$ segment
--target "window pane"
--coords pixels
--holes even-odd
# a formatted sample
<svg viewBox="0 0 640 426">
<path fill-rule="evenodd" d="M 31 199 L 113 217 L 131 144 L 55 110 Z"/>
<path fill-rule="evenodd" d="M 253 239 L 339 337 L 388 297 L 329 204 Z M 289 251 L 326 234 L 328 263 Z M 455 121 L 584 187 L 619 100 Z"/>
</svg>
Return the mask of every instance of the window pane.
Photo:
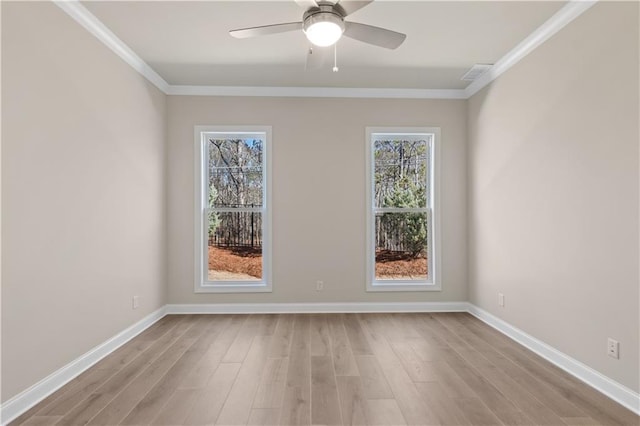
<svg viewBox="0 0 640 426">
<path fill-rule="evenodd" d="M 260 281 L 262 277 L 262 214 L 258 212 L 210 212 L 209 217 L 208 242 L 208 281 Z"/>
<path fill-rule="evenodd" d="M 419 140 L 404 140 L 400 138 L 391 138 L 387 140 L 378 139 L 374 143 L 374 164 L 375 182 L 374 207 L 406 207 L 413 208 L 426 207 L 428 196 L 427 190 L 428 186 L 427 178 L 428 154 L 428 144 L 427 139 Z"/>
<path fill-rule="evenodd" d="M 427 244 L 428 238 L 427 234 L 428 226 L 426 213 L 382 213 L 375 216 L 375 280 L 427 280 Z"/>
<path fill-rule="evenodd" d="M 218 139 L 210 138 L 208 143 L 209 155 L 209 207 L 262 207 L 263 191 L 262 161 L 263 157 L 263 140 L 258 138 Z"/>
</svg>

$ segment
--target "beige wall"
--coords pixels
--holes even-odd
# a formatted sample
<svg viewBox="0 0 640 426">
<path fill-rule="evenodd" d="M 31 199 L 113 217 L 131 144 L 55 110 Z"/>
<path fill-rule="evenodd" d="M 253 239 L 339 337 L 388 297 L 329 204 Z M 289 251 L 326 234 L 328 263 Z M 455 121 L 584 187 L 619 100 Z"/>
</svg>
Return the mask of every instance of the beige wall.
<svg viewBox="0 0 640 426">
<path fill-rule="evenodd" d="M 242 98 L 169 96 L 168 105 L 168 213 L 169 303 L 278 302 L 364 302 L 387 301 L 463 301 L 467 299 L 466 270 L 466 101 L 299 98 Z M 194 212 L 194 125 L 235 125 L 271 125 L 273 130 L 273 293 L 251 294 L 194 294 L 193 222 Z M 442 291 L 414 293 L 366 293 L 365 286 L 365 126 L 438 126 L 442 132 Z M 324 292 L 315 292 L 315 280 L 324 280 Z"/>
<path fill-rule="evenodd" d="M 469 113 L 470 301 L 632 389 L 638 391 L 639 286 L 638 105 L 638 3 L 598 3 L 489 86 L 469 100 Z M 606 356 L 607 336 L 620 340 L 620 360 Z M 498 292 L 505 293 L 505 308 L 498 307 Z"/>
<path fill-rule="evenodd" d="M 2 398 L 7 400 L 163 305 L 166 297 L 164 195 L 166 97 L 52 3 L 3 2 L 2 9 L 2 240 Z M 141 307 L 135 311 L 130 307 L 133 294 L 141 296 Z"/>
</svg>

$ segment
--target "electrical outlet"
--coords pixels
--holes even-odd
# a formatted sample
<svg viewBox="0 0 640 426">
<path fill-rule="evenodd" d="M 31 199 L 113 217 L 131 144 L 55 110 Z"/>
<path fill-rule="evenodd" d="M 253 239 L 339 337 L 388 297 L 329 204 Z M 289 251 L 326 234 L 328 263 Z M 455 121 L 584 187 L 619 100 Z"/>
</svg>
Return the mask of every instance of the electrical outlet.
<svg viewBox="0 0 640 426">
<path fill-rule="evenodd" d="M 316 282 L 316 291 L 320 292 L 321 291 L 323 290 L 324 286 L 324 285 L 323 281 L 320 281 L 320 280 Z"/>
<path fill-rule="evenodd" d="M 137 309 L 139 306 L 139 296 L 133 296 L 132 301 L 132 309 Z"/>
<path fill-rule="evenodd" d="M 607 352 L 608 356 L 613 357 L 611 358 L 619 359 L 619 342 L 611 338 L 608 338 L 607 345 Z"/>
<path fill-rule="evenodd" d="M 505 302 L 504 295 L 503 293 L 498 293 L 498 300 L 499 306 L 503 307 L 505 306 Z"/>
</svg>

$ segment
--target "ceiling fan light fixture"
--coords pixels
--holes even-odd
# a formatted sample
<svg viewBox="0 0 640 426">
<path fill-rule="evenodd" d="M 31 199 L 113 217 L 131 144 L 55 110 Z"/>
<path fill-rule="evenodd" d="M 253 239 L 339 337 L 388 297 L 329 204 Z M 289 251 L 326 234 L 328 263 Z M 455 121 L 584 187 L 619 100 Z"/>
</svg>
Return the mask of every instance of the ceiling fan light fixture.
<svg viewBox="0 0 640 426">
<path fill-rule="evenodd" d="M 310 42 L 317 46 L 324 47 L 333 45 L 340 39 L 344 31 L 344 25 L 343 18 L 336 14 L 329 12 L 320 12 L 308 16 L 304 21 L 304 32 Z"/>
</svg>

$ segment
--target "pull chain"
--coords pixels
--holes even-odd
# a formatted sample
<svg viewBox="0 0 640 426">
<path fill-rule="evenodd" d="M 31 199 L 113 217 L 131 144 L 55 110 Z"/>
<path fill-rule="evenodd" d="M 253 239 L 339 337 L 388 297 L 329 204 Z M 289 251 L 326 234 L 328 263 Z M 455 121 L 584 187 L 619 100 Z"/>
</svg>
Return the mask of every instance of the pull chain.
<svg viewBox="0 0 640 426">
<path fill-rule="evenodd" d="M 334 63 L 333 72 L 338 72 L 339 70 L 339 69 L 337 65 L 337 43 L 335 43 L 334 46 Z"/>
</svg>

